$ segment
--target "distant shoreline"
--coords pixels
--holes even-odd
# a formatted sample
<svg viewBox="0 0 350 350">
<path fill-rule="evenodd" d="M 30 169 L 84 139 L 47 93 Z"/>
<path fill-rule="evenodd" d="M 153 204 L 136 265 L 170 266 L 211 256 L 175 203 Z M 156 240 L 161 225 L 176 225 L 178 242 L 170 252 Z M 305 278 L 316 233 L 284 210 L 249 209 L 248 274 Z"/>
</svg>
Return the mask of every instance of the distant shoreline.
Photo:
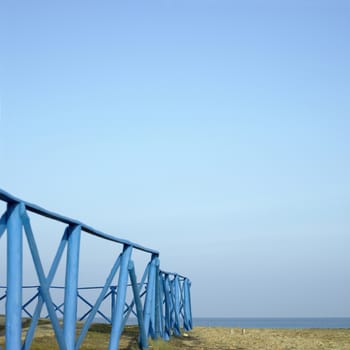
<svg viewBox="0 0 350 350">
<path fill-rule="evenodd" d="M 285 317 L 281 318 L 273 317 L 231 317 L 195 317 L 193 320 L 193 326 L 211 327 L 250 328 L 268 328 L 307 329 L 314 328 L 321 329 L 319 328 L 335 329 L 350 328 L 350 317 L 302 317 L 298 318 L 294 317 Z"/>
<path fill-rule="evenodd" d="M 193 317 L 193 327 L 210 327 L 233 328 L 245 328 L 268 329 L 350 329 L 350 317 L 285 317 L 280 318 L 276 317 L 200 317 Z M 130 318 L 127 324 L 130 325 L 137 325 L 137 318 Z M 0 326 L 4 327 L 5 319 L 5 315 L 0 315 Z M 93 323 L 99 323 L 106 324 L 104 319 L 96 318 Z"/>
</svg>

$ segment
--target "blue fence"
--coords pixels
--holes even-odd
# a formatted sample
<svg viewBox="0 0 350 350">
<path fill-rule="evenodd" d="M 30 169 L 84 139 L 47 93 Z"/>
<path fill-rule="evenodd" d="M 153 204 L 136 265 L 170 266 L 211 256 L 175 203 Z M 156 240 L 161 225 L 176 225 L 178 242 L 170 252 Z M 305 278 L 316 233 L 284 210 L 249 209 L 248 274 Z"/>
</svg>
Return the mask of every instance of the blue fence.
<svg viewBox="0 0 350 350">
<path fill-rule="evenodd" d="M 5 341 L 7 350 L 30 349 L 39 319 L 45 317 L 50 319 L 59 349 L 64 350 L 76 350 L 80 348 L 91 324 L 99 318 L 111 324 L 111 329 L 108 350 L 118 349 L 121 334 L 131 315 L 137 320 L 139 331 L 139 344 L 141 349 L 148 349 L 148 339 L 161 337 L 167 341 L 172 334 L 181 335 L 181 326 L 186 330 L 192 329 L 192 319 L 190 289 L 191 283 L 188 278 L 176 273 L 165 272 L 160 269 L 159 252 L 126 240 L 118 238 L 95 229 L 80 222 L 46 210 L 38 206 L 19 199 L 0 189 L 0 201 L 5 203 L 6 207 L 0 219 L 0 240 L 7 232 L 6 259 L 6 285 L 0 287 L 0 304 L 5 302 Z M 109 269 L 104 285 L 89 287 L 82 287 L 78 285 L 81 239 L 84 235 L 92 235 L 119 247 L 120 253 Z M 65 227 L 47 274 L 45 274 L 30 216 L 35 214 L 47 219 L 63 223 Z M 23 251 L 24 239 L 26 239 L 39 285 L 23 286 Z M 145 266 L 137 266 L 143 273 L 141 278 L 137 278 L 133 254 L 136 250 L 148 256 Z M 64 259 L 65 283 L 61 286 L 54 286 L 53 282 L 58 269 Z M 31 317 L 31 322 L 26 334 L 22 334 L 22 320 L 24 316 Z M 87 298 L 83 293 L 92 289 L 97 297 Z M 77 336 L 76 321 L 83 321 L 83 326 Z M 81 315 L 78 308 L 78 303 L 85 304 L 85 310 Z M 107 313 L 100 305 L 109 305 Z M 53 292 L 54 290 L 61 291 L 60 298 Z M 62 259 L 65 251 L 67 255 Z M 25 290 L 27 297 L 23 297 Z M 132 298 L 127 298 L 128 293 Z"/>
</svg>

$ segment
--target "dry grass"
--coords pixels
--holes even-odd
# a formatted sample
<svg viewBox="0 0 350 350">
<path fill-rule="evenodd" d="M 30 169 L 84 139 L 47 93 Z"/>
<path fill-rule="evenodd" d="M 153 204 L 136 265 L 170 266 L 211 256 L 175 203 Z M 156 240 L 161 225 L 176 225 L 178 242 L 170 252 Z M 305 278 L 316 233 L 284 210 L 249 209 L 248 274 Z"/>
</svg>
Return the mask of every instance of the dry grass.
<svg viewBox="0 0 350 350">
<path fill-rule="evenodd" d="M 350 350 L 350 329 L 246 329 L 244 333 L 242 329 L 234 328 L 196 327 L 193 331 L 184 333 L 182 337 L 172 337 L 168 343 L 161 340 L 155 341 L 150 340 L 150 350 L 213 350 L 215 349 L 222 350 L 320 350 L 324 349 L 331 350 Z M 93 324 L 90 329 L 81 348 L 83 350 L 99 350 L 108 349 L 110 326 L 105 324 Z M 50 322 L 47 320 L 40 320 L 31 349 L 36 350 L 58 349 Z M 120 349 L 127 350 L 137 350 L 138 329 L 134 326 L 127 326 L 125 329 L 121 338 Z M 3 321 L 0 320 L 0 343 L 3 347 L 4 339 L 4 328 Z M 29 320 L 23 320 L 23 327 L 25 331 L 29 325 Z M 80 331 L 82 324 L 77 324 L 78 332 Z"/>
<path fill-rule="evenodd" d="M 350 329 L 246 329 L 244 334 L 241 329 L 197 327 L 193 333 L 201 345 L 196 350 L 218 349 L 223 350 L 303 350 L 318 350 L 323 349 L 350 350 Z"/>
</svg>

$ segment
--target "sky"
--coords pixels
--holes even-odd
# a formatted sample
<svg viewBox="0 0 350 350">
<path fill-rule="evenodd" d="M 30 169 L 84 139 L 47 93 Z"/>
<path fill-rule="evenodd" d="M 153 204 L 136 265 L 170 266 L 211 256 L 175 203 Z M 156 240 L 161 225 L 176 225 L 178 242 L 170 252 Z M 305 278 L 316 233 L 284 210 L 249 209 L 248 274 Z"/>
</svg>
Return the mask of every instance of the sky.
<svg viewBox="0 0 350 350">
<path fill-rule="evenodd" d="M 288 1 L 169 0 L 89 1 L 4 1 L 0 4 L 0 146 L 1 154 L 0 187 L 16 196 L 76 219 L 103 231 L 160 250 L 161 269 L 180 273 L 191 278 L 193 315 L 197 317 L 350 317 L 350 179 L 350 42 L 349 1 L 298 0 Z M 108 260 L 104 250 L 89 242 L 83 247 L 89 272 L 82 273 L 82 284 L 99 275 L 99 264 Z M 50 232 L 45 233 L 43 251 L 50 251 Z"/>
</svg>

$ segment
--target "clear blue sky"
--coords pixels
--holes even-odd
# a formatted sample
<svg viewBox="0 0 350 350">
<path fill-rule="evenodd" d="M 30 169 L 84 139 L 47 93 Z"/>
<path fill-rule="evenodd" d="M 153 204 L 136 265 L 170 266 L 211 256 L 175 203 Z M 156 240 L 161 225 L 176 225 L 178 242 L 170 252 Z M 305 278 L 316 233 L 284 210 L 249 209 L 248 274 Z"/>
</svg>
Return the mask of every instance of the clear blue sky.
<svg viewBox="0 0 350 350">
<path fill-rule="evenodd" d="M 193 311 L 196 316 L 350 316 L 350 165 L 350 5 L 348 1 L 296 0 L 289 1 L 167 0 L 118 1 L 3 1 L 0 6 L 0 104 L 1 160 L 0 187 L 27 200 L 83 221 L 97 228 L 160 250 L 162 267 L 188 275 L 192 281 Z M 94 257 L 93 246 L 88 247 Z"/>
</svg>

